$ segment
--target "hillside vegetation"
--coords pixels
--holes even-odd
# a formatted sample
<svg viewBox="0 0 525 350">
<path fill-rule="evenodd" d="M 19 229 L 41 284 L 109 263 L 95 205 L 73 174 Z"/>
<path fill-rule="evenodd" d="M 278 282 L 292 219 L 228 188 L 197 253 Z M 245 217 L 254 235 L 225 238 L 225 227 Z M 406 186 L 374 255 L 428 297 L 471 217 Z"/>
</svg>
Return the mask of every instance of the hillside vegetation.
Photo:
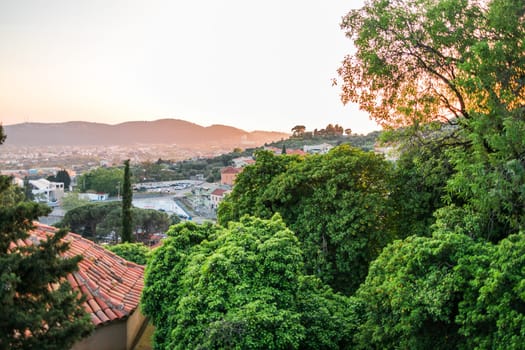
<svg viewBox="0 0 525 350">
<path fill-rule="evenodd" d="M 339 70 L 342 102 L 356 103 L 383 127 L 392 129 L 388 138 L 396 140 L 400 157 L 394 162 L 344 142 L 343 130 L 339 126 L 329 129 L 339 134 L 341 144 L 324 155 L 275 155 L 270 151 L 255 150 L 255 162 L 238 175 L 233 192 L 218 206 L 218 225 L 179 224 L 170 228 L 166 244 L 156 250 L 148 264 L 143 299 L 144 310 L 155 325 L 155 346 L 160 349 L 210 348 L 265 349 L 523 349 L 525 335 L 525 147 L 525 5 L 522 1 L 502 0 L 489 1 L 370 0 L 362 9 L 350 11 L 342 20 L 342 27 L 357 49 L 345 58 Z M 311 137 L 300 124 L 284 146 L 289 149 Z"/>
</svg>

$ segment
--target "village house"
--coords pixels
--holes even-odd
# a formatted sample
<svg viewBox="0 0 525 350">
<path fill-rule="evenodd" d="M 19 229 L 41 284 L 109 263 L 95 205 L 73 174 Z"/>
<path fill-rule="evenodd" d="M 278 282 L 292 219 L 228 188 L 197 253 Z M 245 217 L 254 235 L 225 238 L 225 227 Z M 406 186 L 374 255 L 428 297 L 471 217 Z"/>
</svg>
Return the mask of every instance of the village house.
<svg viewBox="0 0 525 350">
<path fill-rule="evenodd" d="M 82 293 L 86 299 L 84 306 L 95 326 L 95 331 L 88 337 L 79 341 L 73 346 L 72 350 L 86 350 L 90 349 L 105 350 L 135 350 L 140 343 L 142 349 L 151 349 L 150 339 L 143 339 L 149 321 L 141 313 L 139 309 L 139 303 L 143 286 L 144 266 L 127 261 L 99 245 L 74 233 L 68 233 L 64 238 L 70 245 L 70 249 L 64 253 L 67 258 L 78 255 L 83 255 L 78 271 L 66 276 L 72 287 Z M 17 242 L 19 245 L 32 244 L 38 240 L 43 240 L 56 232 L 56 228 L 39 223 L 35 223 L 35 228 L 29 232 L 31 239 Z"/>
<path fill-rule="evenodd" d="M 210 194 L 210 198 L 211 204 L 212 209 L 217 209 L 220 202 L 224 199 L 225 195 L 232 191 L 230 191 L 225 189 L 217 188 Z"/>
<path fill-rule="evenodd" d="M 233 186 L 235 180 L 237 176 L 243 169 L 241 168 L 237 168 L 229 166 L 222 169 L 221 170 L 221 184 L 224 185 Z"/>
<path fill-rule="evenodd" d="M 29 182 L 32 187 L 32 192 L 35 198 L 38 202 L 42 202 L 51 205 L 58 204 L 58 202 L 64 195 L 64 183 L 60 182 L 53 182 L 43 178 L 36 180 L 29 180 Z"/>
<path fill-rule="evenodd" d="M 327 143 L 322 143 L 324 144 L 314 145 L 304 145 L 303 148 L 304 152 L 311 154 L 324 154 L 328 153 L 329 150 L 333 148 L 333 146 Z"/>
</svg>

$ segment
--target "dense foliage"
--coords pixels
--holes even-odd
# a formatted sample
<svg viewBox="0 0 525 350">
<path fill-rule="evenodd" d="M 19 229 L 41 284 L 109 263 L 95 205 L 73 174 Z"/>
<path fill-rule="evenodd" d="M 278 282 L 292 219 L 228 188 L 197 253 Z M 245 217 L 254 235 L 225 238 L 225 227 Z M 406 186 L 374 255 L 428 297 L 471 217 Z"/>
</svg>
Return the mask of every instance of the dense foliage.
<svg viewBox="0 0 525 350">
<path fill-rule="evenodd" d="M 524 192 L 521 187 L 525 181 L 525 165 L 522 157 L 525 152 L 525 122 L 524 117 L 525 81 L 524 2 L 514 0 L 494 0 L 487 3 L 465 0 L 436 1 L 430 0 L 419 1 L 407 0 L 383 1 L 369 1 L 362 9 L 352 11 L 344 18 L 342 26 L 357 47 L 355 54 L 347 56 L 339 72 L 343 80 L 342 95 L 344 101 L 356 102 L 377 121 L 388 126 L 408 125 L 415 128 L 431 121 L 440 120 L 455 126 L 457 131 L 447 137 L 450 157 L 455 171 L 447 185 L 449 207 L 438 212 L 438 222 L 449 229 L 495 242 L 520 230 L 525 223 Z"/>
<path fill-rule="evenodd" d="M 410 237 L 402 241 L 398 241 L 387 247 L 372 265 L 367 279 L 354 296 L 355 312 L 354 336 L 356 348 L 366 349 L 375 348 L 445 349 L 519 349 L 523 347 L 523 330 L 525 326 L 525 297 L 523 293 L 525 240 L 523 235 L 513 235 L 495 245 L 488 242 L 477 242 L 462 234 L 439 233 L 429 237 Z"/>
<path fill-rule="evenodd" d="M 369 0 L 362 9 L 354 10 L 343 18 L 342 27 L 355 45 L 354 53 L 346 57 L 340 70 L 343 102 L 355 102 L 382 126 L 399 128 L 386 140 L 398 153 L 398 159 L 391 163 L 378 156 L 343 145 L 324 155 L 299 157 L 256 151 L 256 161 L 238 176 L 232 193 L 220 204 L 218 215 L 221 226 L 178 225 L 174 228 L 166 246 L 155 254 L 147 273 L 144 308 L 158 326 L 155 345 L 159 348 L 326 348 L 385 349 L 522 349 L 525 342 L 525 205 L 525 2 L 514 0 L 477 1 L 473 0 Z M 296 125 L 293 138 L 305 137 L 305 126 Z M 290 142 L 279 146 L 293 149 Z M 341 128 L 332 128 L 342 137 Z M 331 288 L 348 296 L 334 294 Z"/>
<path fill-rule="evenodd" d="M 293 349 L 346 348 L 350 337 L 343 326 L 348 322 L 347 299 L 334 293 L 317 279 L 303 274 L 303 259 L 298 240 L 277 215 L 268 221 L 246 216 L 239 222 L 231 222 L 227 228 L 210 225 L 197 225 L 186 223 L 172 227 L 164 244 L 155 251 L 147 268 L 145 284 L 142 301 L 144 312 L 151 317 L 155 327 L 155 346 L 159 349 L 218 348 L 241 349 Z"/>
<path fill-rule="evenodd" d="M 127 260 L 135 263 L 141 265 L 146 265 L 150 253 L 150 249 L 142 243 L 123 243 L 119 244 L 106 246 L 107 249 L 121 257 Z"/>
<path fill-rule="evenodd" d="M 124 173 L 123 169 L 115 167 L 109 168 L 100 167 L 81 175 L 77 180 L 78 188 L 80 192 L 86 192 L 90 191 L 98 193 L 107 193 L 111 196 L 117 196 L 119 193 Z"/>
<path fill-rule="evenodd" d="M 349 293 L 355 290 L 366 276 L 368 265 L 379 253 L 384 246 L 393 239 L 390 222 L 392 213 L 389 201 L 391 165 L 380 156 L 344 145 L 333 149 L 327 155 L 314 155 L 302 158 L 285 156 L 276 156 L 268 152 L 258 152 L 256 165 L 249 166 L 237 177 L 236 184 L 230 196 L 221 204 L 218 212 L 219 222 L 224 223 L 230 220 L 236 220 L 246 214 L 267 218 L 278 212 L 300 240 L 304 251 L 306 270 L 332 286 L 335 290 Z"/>
<path fill-rule="evenodd" d="M 64 279 L 70 273 L 76 270 L 81 257 L 67 258 L 60 257 L 68 248 L 68 244 L 61 240 L 67 232 L 60 231 L 37 244 L 26 246 L 17 246 L 16 241 L 29 239 L 28 231 L 33 228 L 32 221 L 51 212 L 48 207 L 32 202 L 20 202 L 24 195 L 19 191 L 13 190 L 10 177 L 0 176 L 0 259 L 0 302 L 2 309 L 0 316 L 0 349 L 62 349 L 69 348 L 78 340 L 92 330 L 92 324 L 82 305 L 83 300 Z M 0 126 L 0 144 L 4 137 Z"/>
<path fill-rule="evenodd" d="M 120 237 L 122 230 L 122 210 L 120 202 L 109 202 L 107 203 L 93 203 L 77 207 L 68 211 L 60 222 L 55 225 L 58 227 L 68 227 L 73 231 L 89 239 L 98 240 L 103 237 L 107 237 L 116 242 L 117 236 Z M 151 209 L 131 208 L 132 224 L 132 233 L 135 238 L 139 240 L 143 240 L 147 238 L 148 234 L 162 232 L 166 230 L 171 223 L 171 219 L 166 213 Z"/>
</svg>

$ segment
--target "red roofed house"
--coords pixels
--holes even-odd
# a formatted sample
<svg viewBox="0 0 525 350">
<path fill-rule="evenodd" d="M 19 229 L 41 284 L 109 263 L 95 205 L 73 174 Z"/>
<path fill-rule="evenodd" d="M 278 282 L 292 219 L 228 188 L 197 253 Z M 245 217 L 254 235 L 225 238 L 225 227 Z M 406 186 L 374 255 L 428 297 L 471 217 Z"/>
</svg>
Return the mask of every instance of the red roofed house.
<svg viewBox="0 0 525 350">
<path fill-rule="evenodd" d="M 211 207 L 216 209 L 218 206 L 218 205 L 222 200 L 226 194 L 231 192 L 225 189 L 217 188 L 210 194 Z"/>
<path fill-rule="evenodd" d="M 143 286 L 144 267 L 124 259 L 104 248 L 74 233 L 68 233 L 64 239 L 70 243 L 70 248 L 65 254 L 69 256 L 83 255 L 78 271 L 68 275 L 67 279 L 74 289 L 79 290 L 86 298 L 84 306 L 96 328 L 90 336 L 76 343 L 72 350 L 96 349 L 101 350 L 126 350 L 135 348 L 147 325 L 147 320 L 140 312 L 138 307 Z M 35 222 L 35 229 L 29 232 L 31 239 L 44 239 L 55 232 L 56 228 Z"/>
<path fill-rule="evenodd" d="M 224 168 L 221 171 L 221 183 L 222 185 L 226 185 L 233 186 L 235 179 L 239 173 L 244 169 L 240 168 L 236 168 L 229 166 Z"/>
</svg>

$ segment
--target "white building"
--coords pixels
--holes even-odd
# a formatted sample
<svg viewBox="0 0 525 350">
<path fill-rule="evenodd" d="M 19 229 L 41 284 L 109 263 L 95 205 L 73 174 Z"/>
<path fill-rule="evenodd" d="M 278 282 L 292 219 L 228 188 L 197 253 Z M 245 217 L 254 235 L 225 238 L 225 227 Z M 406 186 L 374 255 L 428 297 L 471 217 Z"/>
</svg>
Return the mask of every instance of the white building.
<svg viewBox="0 0 525 350">
<path fill-rule="evenodd" d="M 36 201 L 40 202 L 44 202 L 50 205 L 58 204 L 58 202 L 64 195 L 64 183 L 60 182 L 51 182 L 46 179 L 42 178 L 37 180 L 30 180 L 29 183 L 33 187 L 32 192 L 34 196 Z"/>
<path fill-rule="evenodd" d="M 210 194 L 211 207 L 215 209 L 217 209 L 219 203 L 224 199 L 225 195 L 232 191 L 230 191 L 225 189 L 217 188 Z"/>
<path fill-rule="evenodd" d="M 109 194 L 107 193 L 79 193 L 78 195 L 79 199 L 82 199 L 92 201 L 104 201 L 108 200 L 109 196 Z"/>
<path fill-rule="evenodd" d="M 329 150 L 333 148 L 333 146 L 329 144 L 325 143 L 317 145 L 307 145 L 303 146 L 303 151 L 310 154 L 324 154 L 328 153 Z"/>
</svg>

